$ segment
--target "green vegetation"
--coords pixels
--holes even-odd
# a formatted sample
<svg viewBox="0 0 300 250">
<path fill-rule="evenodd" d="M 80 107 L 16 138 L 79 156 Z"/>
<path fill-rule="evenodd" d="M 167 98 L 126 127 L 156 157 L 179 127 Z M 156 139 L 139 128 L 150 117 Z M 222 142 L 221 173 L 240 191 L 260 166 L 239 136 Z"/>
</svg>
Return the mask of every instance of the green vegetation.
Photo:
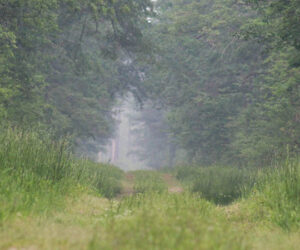
<svg viewBox="0 0 300 250">
<path fill-rule="evenodd" d="M 300 240 L 300 103 L 300 0 L 84 0 L 0 0 L 0 249 L 231 249 L 299 249 Z M 114 166 L 91 161 L 116 133 L 119 104 L 128 95 L 133 96 L 143 111 L 128 121 L 130 131 L 138 137 L 137 146 L 127 151 L 143 159 L 146 166 L 158 169 L 167 166 L 164 172 L 144 170 L 126 173 Z M 113 156 L 118 157 L 118 141 L 114 140 Z M 132 138 L 127 138 L 128 144 L 134 144 Z"/>
<path fill-rule="evenodd" d="M 124 197 L 121 201 L 104 199 L 90 190 L 77 188 L 64 197 L 65 199 L 64 207 L 52 209 L 50 217 L 46 214 L 39 216 L 32 214 L 17 213 L 15 216 L 3 221 L 0 228 L 0 248 L 7 249 L 11 248 L 64 249 L 154 249 L 293 249 L 297 249 L 299 245 L 299 216 L 298 206 L 293 198 L 286 206 L 282 207 L 293 194 L 288 186 L 281 185 L 287 180 L 291 180 L 289 174 L 296 170 L 290 164 L 290 168 L 269 175 L 263 174 L 261 181 L 254 188 L 248 197 L 226 206 L 218 206 L 188 191 L 173 194 L 166 192 L 149 191 Z M 160 173 L 156 172 L 151 176 L 150 172 L 137 172 L 134 180 L 138 183 L 146 178 L 153 181 L 152 186 L 158 181 L 153 176 L 159 177 Z M 280 188 L 274 188 L 276 177 Z M 283 219 L 289 224 L 282 224 Z"/>
<path fill-rule="evenodd" d="M 1 248 L 33 246 L 44 249 L 94 249 L 105 248 L 138 249 L 142 248 L 151 249 L 184 249 L 188 248 L 209 249 L 263 249 L 267 246 L 273 249 L 296 249 L 299 243 L 300 213 L 299 209 L 300 173 L 300 162 L 295 159 L 287 159 L 284 163 L 255 173 L 231 167 L 205 167 L 193 166 L 179 167 L 173 171 L 187 189 L 182 193 L 171 194 L 167 192 L 168 184 L 164 178 L 165 173 L 149 171 L 136 171 L 131 173 L 134 177 L 132 196 L 125 197 L 120 201 L 112 200 L 108 201 L 100 196 L 111 198 L 120 193 L 121 187 L 122 171 L 110 165 L 97 164 L 87 160 L 77 159 L 70 153 L 67 140 L 53 141 L 51 134 L 41 130 L 21 130 L 14 128 L 2 128 L 0 152 L 1 179 L 0 234 Z M 208 201 L 220 204 L 235 202 L 230 205 L 219 207 Z M 49 233 L 47 224 L 51 226 L 56 233 Z M 81 232 L 81 237 L 76 237 L 76 232 Z M 69 229 L 75 232 L 70 234 Z"/>
<path fill-rule="evenodd" d="M 248 0 L 237 1 L 233 0 L 169 0 L 165 1 L 157 1 L 155 6 L 159 11 L 155 24 L 145 31 L 146 36 L 154 40 L 158 51 L 155 63 L 147 67 L 145 85 L 151 92 L 151 99 L 155 106 L 160 108 L 154 120 L 149 115 L 142 117 L 147 126 L 147 133 L 140 133 L 148 138 L 143 140 L 144 153 L 147 157 L 149 164 L 158 157 L 164 164 L 177 164 L 209 166 L 214 165 L 262 167 L 269 166 L 274 161 L 286 157 L 286 146 L 290 148 L 289 154 L 297 155 L 299 151 L 300 126 L 299 119 L 299 84 L 300 80 L 299 69 L 299 14 L 300 6 L 298 0 L 285 1 L 279 0 L 266 1 Z M 166 161 L 171 154 L 173 161 Z M 186 153 L 182 158 L 182 150 Z"/>
<path fill-rule="evenodd" d="M 177 178 L 183 182 L 191 192 L 200 193 L 200 196 L 217 204 L 226 204 L 238 200 L 243 212 L 249 216 L 248 219 L 255 223 L 258 221 L 268 221 L 279 226 L 283 229 L 288 230 L 299 229 L 300 223 L 299 197 L 300 187 L 300 164 L 299 160 L 292 159 L 288 159 L 280 165 L 274 166 L 270 168 L 257 171 L 241 170 L 235 168 L 207 167 L 202 168 L 196 167 L 181 167 L 177 169 Z"/>
<path fill-rule="evenodd" d="M 300 164 L 298 160 L 288 160 L 283 165 L 279 166 L 274 169 L 270 169 L 262 174 L 261 175 L 258 181 L 252 190 L 249 200 L 247 205 L 253 208 L 252 216 L 259 220 L 259 218 L 267 219 L 283 228 L 288 230 L 299 229 L 300 223 L 300 212 L 299 208 L 300 202 L 299 196 L 300 190 Z"/>
<path fill-rule="evenodd" d="M 141 171 L 136 171 L 132 174 L 134 174 L 134 180 L 135 180 L 133 189 L 135 193 L 141 193 L 154 192 L 161 193 L 166 190 L 167 187 L 160 174 L 156 172 L 152 171 L 145 171 L 139 170 Z"/>
<path fill-rule="evenodd" d="M 106 197 L 114 197 L 120 190 L 120 181 L 122 177 L 122 171 L 113 166 L 93 163 L 87 160 L 78 160 L 71 154 L 68 148 L 67 140 L 51 141 L 51 134 L 48 134 L 43 131 L 25 131 L 17 129 L 7 128 L 1 130 L 0 141 L 0 171 L 1 175 L 0 190 L 0 219 L 5 220 L 18 213 L 30 214 L 35 212 L 46 213 L 50 211 L 64 206 L 65 198 L 73 194 L 74 192 L 84 188 L 93 190 Z"/>
<path fill-rule="evenodd" d="M 201 194 L 201 197 L 214 202 L 218 204 L 227 204 L 245 195 L 246 190 L 249 191 L 253 185 L 256 179 L 256 175 L 253 170 L 241 169 L 233 167 L 221 167 L 213 166 L 209 167 L 189 166 L 185 166 L 181 167 L 178 167 L 176 173 L 176 177 L 181 181 L 187 185 L 191 192 L 196 192 Z"/>
<path fill-rule="evenodd" d="M 78 163 L 75 174 L 77 174 L 78 181 L 84 185 L 90 187 L 104 196 L 108 198 L 112 198 L 119 194 L 121 190 L 121 180 L 123 177 L 123 171 L 116 167 L 108 164 L 100 164 L 96 163 L 86 160 L 81 160 L 79 165 Z"/>
<path fill-rule="evenodd" d="M 166 193 L 160 194 L 155 192 L 130 197 L 124 200 L 110 211 L 104 225 L 105 230 L 104 235 L 100 227 L 95 233 L 90 245 L 90 249 L 110 249 L 114 248 L 129 249 L 198 249 L 243 249 L 243 234 L 238 234 L 233 227 L 227 226 L 225 216 L 218 212 L 214 206 L 208 202 L 190 194 L 183 194 L 171 195 Z"/>
<path fill-rule="evenodd" d="M 150 49 L 143 37 L 141 27 L 147 25 L 146 18 L 152 15 L 152 3 L 148 0 L 130 1 L 91 0 L 85 1 L 73 0 L 0 0 L 0 105 L 0 120 L 22 127 L 36 126 L 38 122 L 41 126 L 52 129 L 57 137 L 68 135 L 74 137 L 73 143 L 77 142 L 80 153 L 91 156 L 99 152 L 99 144 L 103 144 L 112 136 L 114 129 L 113 109 L 118 97 L 133 89 L 138 97 L 142 94 L 141 87 L 136 87 L 139 83 L 136 71 L 129 65 L 122 63 L 131 58 L 130 53 L 140 54 Z"/>
<path fill-rule="evenodd" d="M 299 206 L 299 190 L 300 166 L 299 161 L 291 159 L 275 168 L 259 171 L 254 179 L 249 171 L 234 168 L 206 167 L 180 167 L 174 170 L 186 189 L 172 194 L 173 185 L 180 185 L 171 179 L 170 173 L 149 171 L 136 171 L 129 173 L 134 177 L 127 182 L 132 182 L 133 188 L 131 195 L 124 196 L 122 200 L 106 199 L 116 196 L 121 189 L 122 171 L 110 165 L 97 164 L 87 160 L 77 159 L 69 152 L 67 140 L 52 141 L 51 134 L 38 130 L 22 130 L 9 128 L 3 129 L 1 134 L 0 161 L 1 170 L 0 197 L 1 202 L 0 211 L 0 249 L 32 247 L 39 249 L 142 249 L 188 249 L 192 248 L 203 249 L 280 249 L 297 249 L 299 242 L 300 215 Z M 217 206 L 213 203 L 223 204 L 233 202 L 226 206 Z M 244 188 L 247 188 L 247 196 L 242 196 Z"/>
<path fill-rule="evenodd" d="M 277 225 L 287 230 L 295 229 L 299 228 L 300 217 L 299 216 L 299 191 L 300 179 L 299 181 L 300 166 L 299 161 L 294 159 L 289 159 L 284 162 L 271 168 L 263 169 L 259 170 L 239 169 L 231 167 L 203 167 L 203 168 L 192 166 L 181 167 L 177 168 L 176 173 L 177 178 L 192 192 L 199 193 L 201 197 L 214 202 L 214 203 L 223 205 L 238 200 L 248 216 L 255 221 L 268 221 Z"/>
</svg>

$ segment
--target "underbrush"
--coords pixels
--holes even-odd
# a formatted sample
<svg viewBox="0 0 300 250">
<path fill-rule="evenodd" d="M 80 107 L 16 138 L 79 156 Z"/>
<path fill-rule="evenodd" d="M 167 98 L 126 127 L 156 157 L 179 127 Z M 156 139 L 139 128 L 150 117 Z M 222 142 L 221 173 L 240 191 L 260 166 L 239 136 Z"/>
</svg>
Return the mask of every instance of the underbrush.
<svg viewBox="0 0 300 250">
<path fill-rule="evenodd" d="M 48 180 L 41 178 L 33 173 L 21 173 L 17 172 L 13 173 L 6 173 L 2 170 L 1 174 L 0 191 L 0 223 L 9 218 L 15 215 L 28 215 L 34 213 L 47 213 L 54 208 L 58 210 L 62 208 L 65 196 L 69 189 L 68 183 L 54 183 Z"/>
<path fill-rule="evenodd" d="M 86 160 L 77 160 L 77 166 L 74 172 L 78 174 L 77 178 L 78 182 L 85 186 L 89 186 L 99 192 L 107 198 L 112 198 L 119 194 L 121 190 L 121 180 L 124 174 L 122 170 L 114 166 L 107 164 L 102 164 L 96 163 Z"/>
<path fill-rule="evenodd" d="M 51 139 L 51 135 L 37 131 L 25 131 L 9 128 L 7 129 L 2 129 L 0 135 L 0 173 L 1 177 L 0 188 L 0 220 L 6 219 L 15 214 L 19 213 L 26 214 L 34 212 L 39 212 L 43 213 L 49 211 L 54 207 L 57 209 L 64 203 L 65 198 L 79 186 L 83 186 L 97 190 L 102 195 L 108 197 L 114 197 L 120 190 L 120 180 L 122 176 L 122 171 L 115 167 L 108 165 L 94 163 L 83 159 L 79 160 L 72 155 L 66 140 L 61 140 L 55 141 Z"/>
<path fill-rule="evenodd" d="M 135 193 L 155 192 L 162 193 L 162 192 L 167 190 L 167 188 L 166 184 L 159 173 L 154 171 L 140 170 L 139 171 L 135 171 L 133 172 L 134 176 L 134 186 L 133 188 Z"/>
<path fill-rule="evenodd" d="M 255 173 L 248 170 L 232 167 L 223 167 L 213 166 L 209 167 L 189 166 L 183 167 L 178 167 L 176 177 L 186 185 L 192 193 L 193 192 L 200 193 L 202 197 L 217 204 L 227 204 L 241 197 L 245 192 L 250 190 L 254 183 L 256 178 Z"/>
<path fill-rule="evenodd" d="M 271 169 L 268 169 L 261 173 L 259 178 L 251 193 L 249 199 L 245 200 L 246 209 L 250 211 L 250 213 L 255 220 L 267 220 L 278 225 L 287 230 L 300 227 L 300 164 L 299 160 L 288 159 L 287 161 L 279 166 L 275 166 Z"/>
<path fill-rule="evenodd" d="M 140 194 L 128 197 L 119 203 L 112 204 L 111 208 L 107 213 L 104 222 L 96 228 L 94 236 L 89 245 L 89 249 L 243 249 L 247 248 L 246 244 L 243 240 L 244 235 L 236 229 L 226 223 L 226 218 L 220 213 L 216 209 L 212 204 L 189 193 L 179 194 L 174 194 L 151 192 Z M 105 226 L 105 231 L 102 230 Z"/>
<path fill-rule="evenodd" d="M 200 193 L 201 197 L 218 204 L 224 205 L 242 197 L 241 207 L 244 212 L 242 214 L 255 223 L 260 222 L 269 222 L 277 225 L 286 230 L 290 230 L 294 228 L 298 229 L 300 226 L 300 161 L 296 159 L 288 159 L 284 162 L 271 167 L 262 169 L 258 171 L 253 171 L 231 167 L 207 167 L 203 168 L 194 166 L 177 168 L 177 178 L 187 185 L 190 191 L 196 193 Z"/>
</svg>

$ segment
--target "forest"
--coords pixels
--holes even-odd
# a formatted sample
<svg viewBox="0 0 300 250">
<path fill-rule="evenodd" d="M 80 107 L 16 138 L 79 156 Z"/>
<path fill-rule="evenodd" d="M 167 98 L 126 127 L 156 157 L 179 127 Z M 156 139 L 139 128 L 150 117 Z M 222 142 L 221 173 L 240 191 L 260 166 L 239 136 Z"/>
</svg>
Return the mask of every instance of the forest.
<svg viewBox="0 0 300 250">
<path fill-rule="evenodd" d="M 300 240 L 300 0 L 0 0 L 0 249 L 275 249 L 298 249 Z M 135 156 L 138 170 L 127 171 L 113 159 L 99 162 L 99 154 L 105 154 L 111 142 L 118 145 L 117 136 L 124 136 L 120 128 L 122 108 L 129 99 L 135 111 L 127 117 L 133 151 L 128 153 Z"/>
</svg>

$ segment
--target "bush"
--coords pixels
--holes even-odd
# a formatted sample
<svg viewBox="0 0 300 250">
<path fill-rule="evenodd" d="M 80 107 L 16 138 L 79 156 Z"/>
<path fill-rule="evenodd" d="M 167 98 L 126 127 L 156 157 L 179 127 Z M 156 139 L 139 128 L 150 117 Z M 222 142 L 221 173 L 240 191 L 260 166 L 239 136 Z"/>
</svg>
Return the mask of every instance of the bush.
<svg viewBox="0 0 300 250">
<path fill-rule="evenodd" d="M 189 166 L 187 167 L 181 167 L 177 168 L 177 178 L 185 183 L 189 187 L 192 192 L 200 193 L 202 197 L 206 199 L 214 202 L 218 204 L 227 204 L 242 196 L 247 188 L 251 187 L 255 180 L 255 175 L 251 172 L 247 170 L 233 167 L 220 167 L 216 166 L 208 167 Z"/>
<path fill-rule="evenodd" d="M 84 185 L 88 185 L 106 197 L 109 198 L 115 197 L 121 190 L 121 184 L 120 180 L 122 179 L 123 175 L 123 171 L 116 167 L 108 164 L 104 164 L 96 163 L 86 160 L 82 160 L 76 170 L 81 172 L 78 175 L 78 181 Z"/>
</svg>

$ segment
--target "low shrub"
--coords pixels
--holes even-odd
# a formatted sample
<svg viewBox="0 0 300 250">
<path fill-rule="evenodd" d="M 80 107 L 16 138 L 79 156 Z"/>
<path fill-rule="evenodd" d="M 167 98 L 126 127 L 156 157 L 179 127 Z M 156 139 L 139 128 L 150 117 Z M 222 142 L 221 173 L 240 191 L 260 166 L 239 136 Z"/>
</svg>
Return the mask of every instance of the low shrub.
<svg viewBox="0 0 300 250">
<path fill-rule="evenodd" d="M 103 195 L 107 198 L 111 198 L 116 196 L 121 190 L 121 180 L 123 176 L 123 171 L 120 169 L 112 165 L 99 163 L 95 163 L 87 160 L 82 160 L 79 162 L 79 166 L 76 167 L 76 171 L 79 172 L 77 177 L 79 182 L 83 185 L 90 185 L 90 187 L 94 189 Z"/>
<path fill-rule="evenodd" d="M 177 167 L 177 178 L 185 183 L 193 193 L 194 192 L 200 193 L 202 197 L 206 199 L 214 202 L 218 204 L 227 204 L 242 196 L 245 192 L 245 190 L 249 190 L 253 185 L 255 181 L 255 175 L 251 172 L 249 170 L 232 167 L 222 167 L 214 166 L 208 167 L 190 166 L 185 167 Z"/>
</svg>

